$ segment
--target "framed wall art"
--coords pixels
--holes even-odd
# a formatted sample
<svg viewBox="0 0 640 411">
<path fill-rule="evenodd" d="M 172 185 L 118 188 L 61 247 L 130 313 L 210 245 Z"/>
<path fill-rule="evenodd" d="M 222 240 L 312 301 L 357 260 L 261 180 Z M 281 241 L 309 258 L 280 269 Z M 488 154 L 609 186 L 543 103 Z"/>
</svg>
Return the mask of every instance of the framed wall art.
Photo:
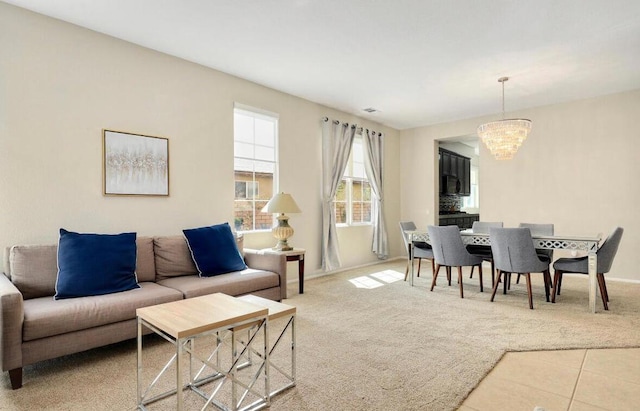
<svg viewBox="0 0 640 411">
<path fill-rule="evenodd" d="M 168 139 L 166 138 L 135 134 L 104 129 L 103 134 L 103 155 L 104 195 L 131 195 L 154 196 L 169 196 L 169 162 Z"/>
</svg>

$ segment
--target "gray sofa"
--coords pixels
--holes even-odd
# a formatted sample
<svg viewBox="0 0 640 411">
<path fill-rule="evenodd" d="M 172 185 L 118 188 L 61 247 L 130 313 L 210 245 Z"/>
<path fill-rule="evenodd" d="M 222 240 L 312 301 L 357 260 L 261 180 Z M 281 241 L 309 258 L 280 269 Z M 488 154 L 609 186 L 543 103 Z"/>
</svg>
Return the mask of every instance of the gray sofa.
<svg viewBox="0 0 640 411">
<path fill-rule="evenodd" d="M 8 371 L 13 390 L 21 387 L 23 366 L 133 338 L 137 336 L 136 309 L 142 307 L 218 292 L 234 296 L 252 294 L 278 301 L 286 298 L 286 259 L 285 255 L 261 254 L 251 250 L 244 250 L 246 270 L 209 277 L 200 278 L 183 235 L 160 237 L 140 237 L 136 239 L 137 249 L 136 274 L 140 288 L 128 291 L 105 295 L 54 300 L 57 271 L 57 245 L 34 245 L 14 246 L 5 250 L 5 274 L 0 276 L 0 363 L 2 371 Z"/>
</svg>

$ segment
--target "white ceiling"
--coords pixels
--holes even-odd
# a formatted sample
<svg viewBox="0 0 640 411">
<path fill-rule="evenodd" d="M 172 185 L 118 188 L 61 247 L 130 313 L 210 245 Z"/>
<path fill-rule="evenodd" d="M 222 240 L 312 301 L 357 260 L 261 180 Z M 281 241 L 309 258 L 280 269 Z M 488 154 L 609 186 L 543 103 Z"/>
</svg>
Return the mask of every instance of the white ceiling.
<svg viewBox="0 0 640 411">
<path fill-rule="evenodd" d="M 3 0 L 13 4 L 253 81 L 260 84 L 397 128 L 402 129 L 490 114 L 500 115 L 501 107 L 501 87 L 497 80 L 500 76 L 511 76 L 505 86 L 506 112 L 640 88 L 640 0 L 632 0 L 237 0 Z M 370 115 L 361 110 L 370 106 L 380 111 Z"/>
</svg>

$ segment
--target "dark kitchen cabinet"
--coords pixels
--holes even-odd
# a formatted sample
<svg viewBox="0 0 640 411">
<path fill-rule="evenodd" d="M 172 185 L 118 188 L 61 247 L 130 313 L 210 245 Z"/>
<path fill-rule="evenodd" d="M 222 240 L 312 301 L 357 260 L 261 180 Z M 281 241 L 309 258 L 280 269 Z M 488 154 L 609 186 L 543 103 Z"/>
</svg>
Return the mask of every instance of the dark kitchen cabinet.
<svg viewBox="0 0 640 411">
<path fill-rule="evenodd" d="M 439 215 L 439 226 L 453 225 L 457 225 L 461 229 L 471 229 L 474 221 L 479 221 L 479 214 L 475 214 L 459 213 L 460 214 Z"/>
<path fill-rule="evenodd" d="M 459 177 L 458 171 L 459 169 L 458 162 L 459 164 L 458 157 L 459 156 L 454 155 L 450 155 L 450 164 L 449 175 L 455 177 Z"/>
<path fill-rule="evenodd" d="M 440 164 L 439 165 L 440 174 L 442 179 L 441 192 L 444 194 L 455 194 L 465 196 L 470 195 L 470 188 L 471 184 L 470 179 L 470 158 L 463 156 L 451 151 L 441 148 L 439 151 Z M 453 192 L 450 188 L 455 185 L 450 182 L 453 180 L 457 180 L 455 186 L 459 186 L 460 189 Z"/>
<path fill-rule="evenodd" d="M 446 176 L 450 175 L 451 163 L 451 156 L 448 152 L 444 152 L 441 150 L 440 154 L 441 172 L 441 176 Z"/>
</svg>

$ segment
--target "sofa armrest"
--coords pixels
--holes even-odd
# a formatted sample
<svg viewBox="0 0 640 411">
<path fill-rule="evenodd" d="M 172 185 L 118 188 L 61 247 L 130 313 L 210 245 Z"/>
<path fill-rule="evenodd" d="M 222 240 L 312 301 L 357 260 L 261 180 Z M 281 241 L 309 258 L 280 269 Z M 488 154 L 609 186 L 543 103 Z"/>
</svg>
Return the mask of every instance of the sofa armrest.
<svg viewBox="0 0 640 411">
<path fill-rule="evenodd" d="M 4 273 L 0 275 L 0 370 L 6 371 L 22 367 L 22 332 L 24 316 L 24 308 L 22 295 L 12 282 L 11 282 Z"/>
<path fill-rule="evenodd" d="M 286 256 L 281 254 L 268 254 L 260 253 L 259 250 L 244 249 L 245 264 L 250 268 L 268 271 L 271 271 L 279 275 L 280 281 L 281 295 L 280 293 L 281 300 L 287 298 L 287 265 Z"/>
</svg>

